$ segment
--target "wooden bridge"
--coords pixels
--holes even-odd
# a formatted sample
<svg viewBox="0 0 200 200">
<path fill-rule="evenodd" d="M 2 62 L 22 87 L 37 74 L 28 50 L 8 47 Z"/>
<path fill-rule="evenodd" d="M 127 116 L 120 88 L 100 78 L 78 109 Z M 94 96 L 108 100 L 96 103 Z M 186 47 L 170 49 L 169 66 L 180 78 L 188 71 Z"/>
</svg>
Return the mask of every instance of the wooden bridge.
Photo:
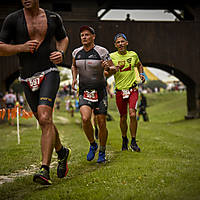
<svg viewBox="0 0 200 200">
<path fill-rule="evenodd" d="M 187 91 L 187 114 L 186 118 L 196 118 L 200 117 L 200 71 L 199 73 L 200 62 L 200 5 L 194 1 L 184 1 L 180 4 L 176 3 L 176 1 L 162 1 L 162 5 L 159 4 L 160 1 L 152 1 L 155 3 L 151 5 L 147 1 L 143 0 L 141 4 L 129 3 L 129 9 L 140 9 L 144 8 L 149 9 L 168 9 L 180 20 L 176 22 L 162 22 L 128 21 L 101 21 L 98 17 L 94 18 L 88 16 L 86 20 L 83 16 L 81 20 L 79 12 L 79 21 L 74 14 L 74 16 L 67 20 L 67 14 L 63 11 L 59 12 L 63 17 L 65 26 L 69 36 L 70 42 L 68 50 L 65 59 L 66 67 L 71 68 L 71 53 L 74 48 L 80 46 L 79 27 L 83 25 L 90 25 L 96 30 L 96 44 L 104 46 L 111 52 L 115 50 L 113 43 L 113 38 L 116 33 L 121 32 L 125 33 L 129 42 L 129 49 L 137 52 L 144 66 L 154 67 L 165 71 L 175 76 L 186 85 Z M 4 90 L 8 88 L 11 83 L 19 76 L 19 64 L 16 56 L 12 56 L 10 57 L 0 57 L 0 90 Z M 94 1 L 96 6 L 93 10 L 97 13 L 98 9 L 103 8 L 107 11 L 112 8 L 124 8 L 124 0 L 121 4 L 113 3 L 116 1 Z M 178 14 L 174 9 L 185 9 L 185 18 Z M 90 10 L 90 6 L 94 6 L 94 4 L 90 5 L 86 0 L 87 7 L 82 10 L 86 9 Z M 112 2 L 112 7 L 109 3 Z"/>
</svg>

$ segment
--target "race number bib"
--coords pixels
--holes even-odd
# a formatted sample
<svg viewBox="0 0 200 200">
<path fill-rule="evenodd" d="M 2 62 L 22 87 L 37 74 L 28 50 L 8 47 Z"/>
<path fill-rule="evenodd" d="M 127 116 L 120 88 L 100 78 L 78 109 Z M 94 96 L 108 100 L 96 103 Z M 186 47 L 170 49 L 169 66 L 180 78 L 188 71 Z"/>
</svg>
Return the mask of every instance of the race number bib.
<svg viewBox="0 0 200 200">
<path fill-rule="evenodd" d="M 44 72 L 43 74 L 42 72 L 41 74 L 34 76 L 28 79 L 27 82 L 32 91 L 37 91 L 39 89 L 40 85 L 42 82 L 45 76 Z"/>
<path fill-rule="evenodd" d="M 123 99 L 129 98 L 130 92 L 129 90 L 122 90 L 122 93 Z"/>
<path fill-rule="evenodd" d="M 98 95 L 96 90 L 90 90 L 92 91 L 85 90 L 83 96 L 84 99 L 92 102 L 98 102 Z"/>
</svg>

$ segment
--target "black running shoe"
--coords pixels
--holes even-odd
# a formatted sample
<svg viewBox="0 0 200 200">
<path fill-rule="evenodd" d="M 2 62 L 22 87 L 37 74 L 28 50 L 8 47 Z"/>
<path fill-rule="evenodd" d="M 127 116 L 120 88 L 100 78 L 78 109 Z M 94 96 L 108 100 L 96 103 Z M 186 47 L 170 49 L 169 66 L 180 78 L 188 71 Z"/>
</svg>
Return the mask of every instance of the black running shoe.
<svg viewBox="0 0 200 200">
<path fill-rule="evenodd" d="M 126 137 L 124 140 L 123 138 L 122 145 L 122 151 L 128 150 L 128 139 Z"/>
<path fill-rule="evenodd" d="M 69 161 L 71 154 L 71 149 L 69 148 L 64 148 L 64 149 L 66 152 L 65 156 L 61 159 L 58 159 L 58 161 L 57 174 L 58 178 L 62 178 L 66 176 L 69 170 L 68 165 L 67 161 L 68 162 Z"/>
<path fill-rule="evenodd" d="M 136 142 L 132 143 L 131 142 L 130 149 L 133 151 L 140 152 L 140 148 L 138 146 Z"/>
<path fill-rule="evenodd" d="M 42 168 L 38 171 L 40 172 L 35 173 L 33 177 L 33 181 L 42 185 L 51 185 L 52 183 L 50 179 L 49 172 L 44 168 Z"/>
</svg>

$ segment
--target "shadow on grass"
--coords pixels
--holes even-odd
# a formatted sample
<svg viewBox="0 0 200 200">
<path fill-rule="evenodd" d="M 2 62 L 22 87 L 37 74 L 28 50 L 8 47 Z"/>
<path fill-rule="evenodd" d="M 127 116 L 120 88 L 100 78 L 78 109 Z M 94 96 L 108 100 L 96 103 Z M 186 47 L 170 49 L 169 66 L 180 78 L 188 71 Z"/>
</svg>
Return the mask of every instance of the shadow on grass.
<svg viewBox="0 0 200 200">
<path fill-rule="evenodd" d="M 2 124 L 2 128 L 9 128 L 7 127 L 17 128 L 17 124 L 15 122 L 14 125 L 10 125 L 7 121 L 7 123 L 4 123 L 0 124 L 0 128 Z M 28 122 L 30 123 L 23 123 L 25 122 L 19 124 L 20 129 L 22 127 L 31 127 L 35 126 L 36 128 L 36 124 L 32 123 Z"/>
<path fill-rule="evenodd" d="M 29 123 L 20 123 L 20 127 L 31 127 L 35 126 L 36 128 L 36 124 L 31 123 L 33 124 Z"/>
<path fill-rule="evenodd" d="M 170 122 L 172 124 L 178 124 L 185 123 L 183 124 L 188 123 L 195 122 L 199 120 L 200 119 L 183 119 L 179 120 L 176 121 Z"/>
</svg>

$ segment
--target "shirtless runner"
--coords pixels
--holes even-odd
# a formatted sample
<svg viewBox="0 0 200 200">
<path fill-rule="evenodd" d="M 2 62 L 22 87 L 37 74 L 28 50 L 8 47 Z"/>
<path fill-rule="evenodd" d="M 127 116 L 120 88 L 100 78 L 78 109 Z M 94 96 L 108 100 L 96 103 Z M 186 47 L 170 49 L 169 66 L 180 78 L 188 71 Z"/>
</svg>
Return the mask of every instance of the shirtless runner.
<svg viewBox="0 0 200 200">
<path fill-rule="evenodd" d="M 0 35 L 0 56 L 8 56 L 17 54 L 19 56 L 20 64 L 20 79 L 24 89 L 25 95 L 30 107 L 32 110 L 42 129 L 41 143 L 42 159 L 42 164 L 40 170 L 34 175 L 33 180 L 38 183 L 48 185 L 52 184 L 49 174 L 49 167 L 51 159 L 54 147 L 58 155 L 58 163 L 57 174 L 60 179 L 67 175 L 68 169 L 67 162 L 72 151 L 68 148 L 63 147 L 59 138 L 58 131 L 53 122 L 52 116 L 52 112 L 57 92 L 59 88 L 60 79 L 59 72 L 56 65 L 62 63 L 64 58 L 64 54 L 68 46 L 68 38 L 60 16 L 56 13 L 43 9 L 39 7 L 39 0 L 21 0 L 22 4 L 24 8 L 8 15 L 4 21 Z"/>
</svg>

